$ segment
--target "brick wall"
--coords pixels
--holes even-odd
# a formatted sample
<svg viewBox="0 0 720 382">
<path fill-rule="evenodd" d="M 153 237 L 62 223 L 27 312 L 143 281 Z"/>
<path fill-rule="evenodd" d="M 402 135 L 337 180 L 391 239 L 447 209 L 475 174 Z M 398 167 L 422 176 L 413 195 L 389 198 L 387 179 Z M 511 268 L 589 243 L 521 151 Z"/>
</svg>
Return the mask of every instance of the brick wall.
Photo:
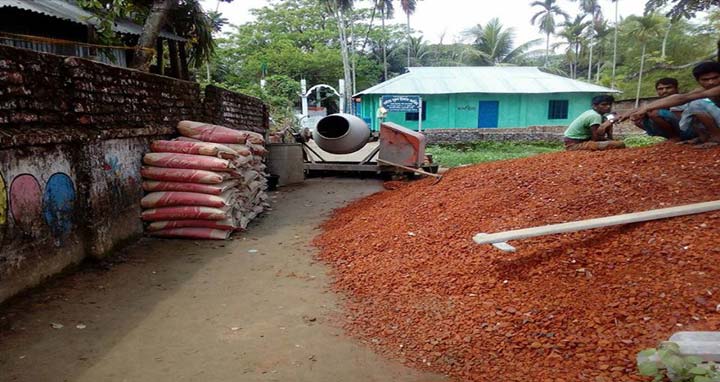
<svg viewBox="0 0 720 382">
<path fill-rule="evenodd" d="M 0 45 L 0 126 L 18 125 L 29 126 L 54 125 L 58 126 L 68 122 L 66 118 L 69 107 L 64 86 L 57 86 L 63 83 L 63 58 L 51 55 L 39 55 L 29 51 L 12 49 Z"/>
<path fill-rule="evenodd" d="M 139 171 L 142 158 L 152 140 L 167 137 L 174 133 L 177 122 L 185 119 L 206 121 L 234 128 L 265 132 L 268 125 L 267 108 L 257 99 L 216 88 L 209 88 L 203 101 L 199 84 L 73 58 L 68 58 L 0 46 L 0 302 L 26 288 L 32 286 L 89 256 L 103 257 L 119 243 L 135 238 L 142 233 L 139 203 L 142 193 Z"/>
<path fill-rule="evenodd" d="M 558 141 L 562 139 L 566 126 L 532 126 L 525 128 L 488 128 L 466 129 L 432 129 L 423 131 L 429 144 L 440 143 L 453 143 L 477 141 Z M 626 123 L 615 126 L 615 135 L 620 138 L 631 135 L 643 134 L 643 132 L 631 124 Z"/>
<path fill-rule="evenodd" d="M 212 85 L 205 88 L 204 109 L 204 114 L 205 120 L 211 123 L 244 130 L 248 130 L 263 133 L 268 130 L 269 116 L 267 106 L 259 99 L 245 95 L 232 92 Z"/>
<path fill-rule="evenodd" d="M 100 129 L 127 128 L 149 128 L 172 129 L 179 120 L 198 118 L 198 110 L 201 106 L 199 84 L 122 68 L 98 64 L 94 62 L 73 57 L 65 60 L 65 64 L 74 122 L 81 125 L 87 125 Z"/>
</svg>

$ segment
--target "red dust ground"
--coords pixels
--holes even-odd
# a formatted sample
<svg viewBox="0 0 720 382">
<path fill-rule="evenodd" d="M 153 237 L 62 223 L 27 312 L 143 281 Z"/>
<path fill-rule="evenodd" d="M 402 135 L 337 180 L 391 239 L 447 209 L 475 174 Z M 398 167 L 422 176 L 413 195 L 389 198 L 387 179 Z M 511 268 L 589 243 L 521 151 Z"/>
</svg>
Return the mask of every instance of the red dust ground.
<svg viewBox="0 0 720 382">
<path fill-rule="evenodd" d="M 720 148 L 700 150 L 667 143 L 645 148 L 598 152 L 562 152 L 450 170 L 439 184 L 428 179 L 372 195 L 336 212 L 315 242 L 321 249 L 321 257 L 334 267 L 336 288 L 348 297 L 347 331 L 373 344 L 378 351 L 412 365 L 450 375 L 459 381 L 613 381 L 644 380 L 636 374 L 635 355 L 639 350 L 656 345 L 678 330 L 720 330 L 720 212 L 716 212 L 511 242 L 519 250 L 515 253 L 502 252 L 489 245 L 474 245 L 471 237 L 480 231 L 488 233 L 720 199 Z"/>
</svg>

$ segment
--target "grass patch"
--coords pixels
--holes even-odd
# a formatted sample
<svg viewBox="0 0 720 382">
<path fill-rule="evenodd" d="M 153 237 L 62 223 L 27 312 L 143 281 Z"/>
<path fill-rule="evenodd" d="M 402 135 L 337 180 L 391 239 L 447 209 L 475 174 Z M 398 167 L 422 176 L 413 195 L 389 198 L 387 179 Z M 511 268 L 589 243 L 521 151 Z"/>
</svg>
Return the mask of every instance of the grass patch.
<svg viewBox="0 0 720 382">
<path fill-rule="evenodd" d="M 479 142 L 473 142 L 454 144 L 441 144 L 428 146 L 427 152 L 433 154 L 433 161 L 445 167 L 453 167 L 490 161 L 510 159 L 525 157 L 543 153 L 559 151 L 563 149 L 562 143 L 558 142 L 505 142 L 481 141 Z"/>
<path fill-rule="evenodd" d="M 544 153 L 560 151 L 564 149 L 563 143 L 559 142 L 511 142 L 479 141 L 466 143 L 429 145 L 426 151 L 433 155 L 433 161 L 444 167 L 454 167 L 491 161 L 520 158 Z M 644 147 L 663 142 L 664 138 L 637 135 L 625 138 L 624 141 L 628 147 Z"/>
</svg>

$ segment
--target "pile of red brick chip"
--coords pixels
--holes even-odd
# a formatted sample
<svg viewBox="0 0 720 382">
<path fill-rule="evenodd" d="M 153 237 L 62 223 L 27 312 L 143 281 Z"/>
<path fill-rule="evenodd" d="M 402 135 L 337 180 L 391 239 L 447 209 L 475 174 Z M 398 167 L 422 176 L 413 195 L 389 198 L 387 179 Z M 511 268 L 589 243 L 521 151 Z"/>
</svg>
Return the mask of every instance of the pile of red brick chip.
<svg viewBox="0 0 720 382">
<path fill-rule="evenodd" d="M 144 167 L 140 170 L 144 179 L 143 188 L 147 193 L 140 203 L 143 208 L 142 219 L 147 222 L 146 229 L 150 235 L 164 237 L 175 237 L 199 239 L 227 239 L 233 231 L 245 229 L 250 221 L 267 207 L 265 168 L 263 161 L 266 152 L 263 136 L 255 132 L 235 130 L 220 126 L 190 121 L 180 121 L 177 127 L 181 137 L 171 141 L 162 140 L 151 142 L 151 151 L 143 157 Z"/>
<path fill-rule="evenodd" d="M 665 340 L 677 330 L 720 330 L 720 212 L 715 212 L 511 242 L 518 250 L 514 253 L 502 252 L 489 245 L 475 245 L 471 238 L 478 232 L 488 233 L 720 199 L 720 148 L 700 150 L 667 143 L 645 148 L 596 152 L 564 152 L 453 169 L 436 185 L 430 180 L 417 181 L 395 190 L 377 193 L 335 212 L 316 241 L 321 250 L 320 258 L 332 264 L 336 288 L 347 296 L 346 329 L 384 353 L 411 365 L 445 374 L 458 381 L 641 381 L 635 366 L 636 352 Z"/>
</svg>

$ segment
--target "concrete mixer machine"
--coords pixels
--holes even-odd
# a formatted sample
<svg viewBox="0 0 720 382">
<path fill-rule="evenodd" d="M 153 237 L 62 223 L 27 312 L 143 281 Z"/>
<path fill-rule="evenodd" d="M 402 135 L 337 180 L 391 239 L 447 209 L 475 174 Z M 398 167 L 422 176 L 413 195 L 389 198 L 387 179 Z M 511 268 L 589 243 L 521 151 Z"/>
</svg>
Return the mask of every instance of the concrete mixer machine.
<svg viewBox="0 0 720 382">
<path fill-rule="evenodd" d="M 374 173 L 395 172 L 405 167 L 405 172 L 437 172 L 437 165 L 432 164 L 425 154 L 426 138 L 420 133 L 390 122 L 382 123 L 376 142 L 368 125 L 361 119 L 353 115 L 340 113 L 327 116 L 320 120 L 311 134 L 299 134 L 295 137 L 303 144 L 306 172 L 332 171 L 339 172 L 370 172 Z"/>
</svg>

